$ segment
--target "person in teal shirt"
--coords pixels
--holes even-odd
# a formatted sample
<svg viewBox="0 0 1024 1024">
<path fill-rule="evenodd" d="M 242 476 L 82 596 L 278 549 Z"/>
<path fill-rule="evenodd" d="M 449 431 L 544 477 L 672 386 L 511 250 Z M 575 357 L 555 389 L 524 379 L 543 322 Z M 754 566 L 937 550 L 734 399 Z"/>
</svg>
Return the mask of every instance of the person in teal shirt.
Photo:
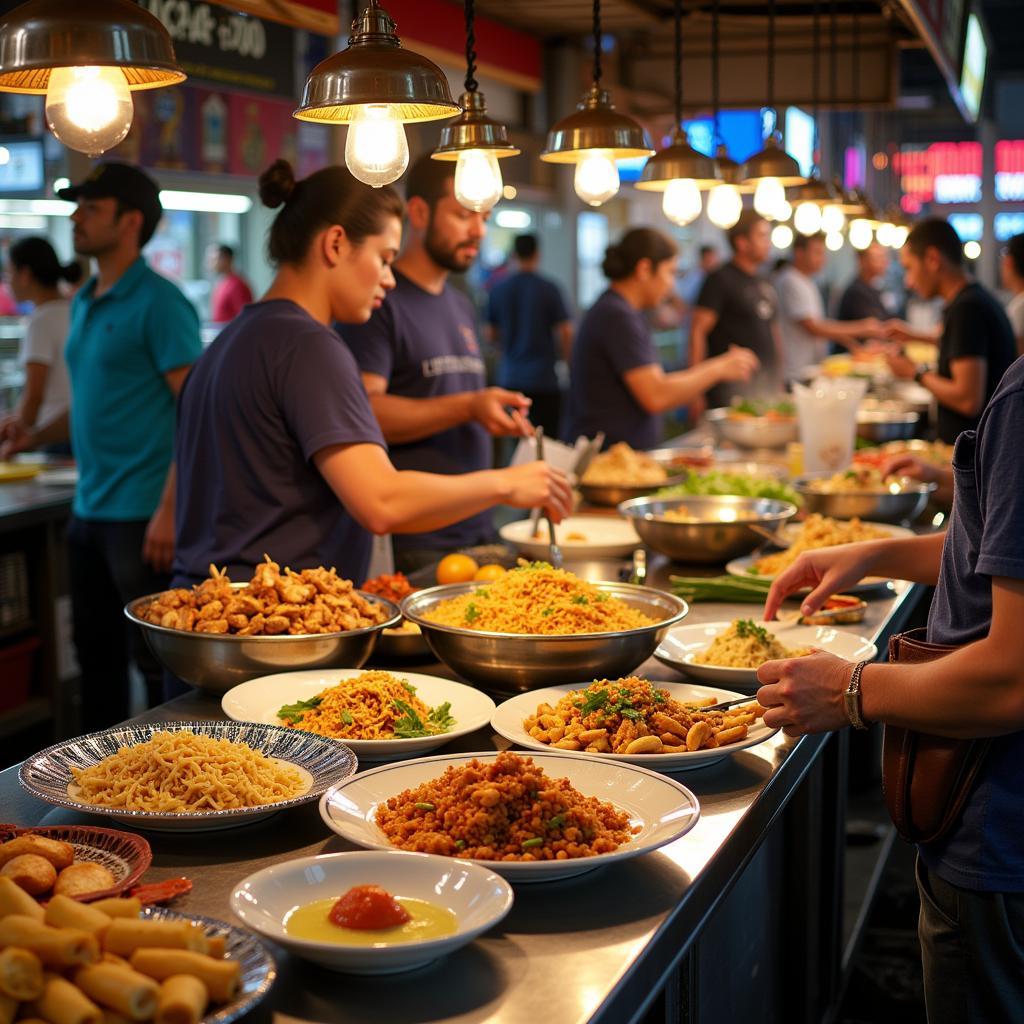
<svg viewBox="0 0 1024 1024">
<path fill-rule="evenodd" d="M 157 184 L 136 166 L 106 161 L 97 165 L 83 183 L 59 191 L 62 198 L 76 202 L 73 237 L 76 253 L 96 259 L 97 272 L 73 299 L 69 337 L 65 352 L 73 394 L 69 413 L 7 442 L 6 452 L 41 446 L 70 435 L 80 471 L 68 536 L 75 647 L 81 671 L 83 725 L 89 730 L 103 728 L 126 718 L 130 712 L 129 653 L 144 675 L 151 705 L 162 697 L 162 671 L 136 627 L 129 627 L 121 609 L 130 600 L 168 587 L 174 542 L 174 495 L 173 449 L 176 397 L 201 349 L 198 315 L 180 289 L 148 267 L 140 252 L 154 233 L 162 215 Z"/>
</svg>

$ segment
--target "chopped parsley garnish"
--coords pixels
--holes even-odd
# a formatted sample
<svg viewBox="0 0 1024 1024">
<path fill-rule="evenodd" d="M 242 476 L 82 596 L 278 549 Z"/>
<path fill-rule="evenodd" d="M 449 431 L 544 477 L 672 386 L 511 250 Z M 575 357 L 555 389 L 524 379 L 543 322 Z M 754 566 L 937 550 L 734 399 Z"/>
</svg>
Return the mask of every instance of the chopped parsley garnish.
<svg viewBox="0 0 1024 1024">
<path fill-rule="evenodd" d="M 736 628 L 737 636 L 744 639 L 751 638 L 767 646 L 771 644 L 771 637 L 765 628 L 758 625 L 752 620 L 746 619 L 742 619 L 736 621 Z"/>
<path fill-rule="evenodd" d="M 643 719 L 643 712 L 630 706 L 623 706 L 618 709 L 622 717 L 629 719 L 635 722 Z"/>
<path fill-rule="evenodd" d="M 479 616 L 479 611 L 474 603 L 467 604 L 465 615 L 465 622 L 474 622 Z"/>
<path fill-rule="evenodd" d="M 665 692 L 657 689 L 652 689 L 652 700 L 654 703 L 663 704 L 666 700 Z"/>
<path fill-rule="evenodd" d="M 292 704 L 282 706 L 277 713 L 278 718 L 292 725 L 300 723 L 304 712 L 317 708 L 322 701 L 322 697 L 318 695 L 306 700 L 300 700 Z"/>
<path fill-rule="evenodd" d="M 572 595 L 571 603 L 578 605 L 589 605 L 589 600 L 587 596 L 583 594 Z"/>
<path fill-rule="evenodd" d="M 402 713 L 402 717 L 395 720 L 394 733 L 396 738 L 413 738 L 430 736 L 449 731 L 455 720 L 450 713 L 450 703 L 446 702 L 430 710 L 426 724 L 413 707 L 405 702 L 397 699 L 393 702 L 395 709 Z"/>
<path fill-rule="evenodd" d="M 541 611 L 541 615 L 544 617 L 549 617 L 554 612 L 554 608 L 549 606 Z"/>
<path fill-rule="evenodd" d="M 584 702 L 581 708 L 581 714 L 585 716 L 599 710 L 605 709 L 609 701 L 609 695 L 607 690 L 603 689 L 587 694 Z"/>
<path fill-rule="evenodd" d="M 348 725 L 353 724 L 354 720 L 353 716 L 347 711 L 343 710 L 341 714 L 341 719 L 344 724 Z"/>
</svg>

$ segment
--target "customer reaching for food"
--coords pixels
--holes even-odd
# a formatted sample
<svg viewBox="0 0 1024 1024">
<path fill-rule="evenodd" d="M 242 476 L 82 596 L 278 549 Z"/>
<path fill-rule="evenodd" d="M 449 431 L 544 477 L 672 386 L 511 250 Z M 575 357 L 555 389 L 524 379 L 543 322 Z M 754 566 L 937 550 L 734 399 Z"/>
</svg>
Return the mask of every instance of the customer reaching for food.
<svg viewBox="0 0 1024 1024">
<path fill-rule="evenodd" d="M 344 578 L 365 579 L 372 533 L 418 532 L 434 529 L 502 503 L 524 508 L 544 505 L 558 522 L 569 509 L 570 489 L 565 476 L 542 462 L 452 476 L 394 469 L 352 356 L 329 326 L 335 321 L 366 321 L 395 283 L 390 267 L 400 245 L 402 202 L 391 188 L 373 189 L 358 182 L 342 167 L 329 167 L 297 182 L 288 163 L 279 159 L 260 179 L 260 195 L 267 207 L 280 208 L 269 233 L 269 253 L 278 271 L 264 299 L 245 308 L 204 353 L 183 388 L 177 442 L 179 481 L 175 573 L 178 585 L 202 580 L 210 563 L 226 567 L 231 577 L 247 578 L 267 550 L 292 569 L 334 565 Z"/>
<path fill-rule="evenodd" d="M 947 815 L 919 841 L 918 880 L 926 1004 L 929 1023 L 1019 1019 L 1024 993 L 1024 807 L 1024 672 L 1024 465 L 1018 443 L 1024 432 L 1024 358 L 1018 358 L 1005 373 L 976 427 L 959 435 L 953 458 L 955 500 L 947 534 L 882 540 L 805 552 L 773 582 L 765 607 L 765 619 L 773 619 L 785 597 L 809 585 L 811 592 L 802 603 L 805 615 L 819 608 L 828 595 L 844 589 L 866 575 L 887 575 L 937 586 L 926 631 L 930 650 L 917 646 L 917 656 L 930 655 L 928 662 L 852 666 L 828 654 L 768 662 L 758 670 L 765 723 L 795 736 L 876 722 L 926 735 L 932 750 L 941 738 L 991 740 L 971 758 L 978 771 L 968 789 L 951 782 L 936 794 L 934 778 L 913 776 Z M 922 790 L 912 787 L 910 805 L 919 807 Z M 964 796 L 960 808 L 947 802 L 954 791 Z M 895 819 L 907 813 L 897 805 Z"/>
<path fill-rule="evenodd" d="M 723 354 L 708 359 L 690 369 L 666 373 L 642 313 L 659 305 L 674 286 L 677 245 L 663 233 L 649 228 L 633 228 L 607 250 L 602 267 L 611 284 L 582 319 L 572 354 L 570 396 L 571 436 L 605 434 L 608 445 L 623 441 L 640 450 L 658 445 L 662 435 L 661 414 L 689 403 L 720 381 L 747 381 L 760 364 L 751 350 L 733 345 Z"/>
</svg>

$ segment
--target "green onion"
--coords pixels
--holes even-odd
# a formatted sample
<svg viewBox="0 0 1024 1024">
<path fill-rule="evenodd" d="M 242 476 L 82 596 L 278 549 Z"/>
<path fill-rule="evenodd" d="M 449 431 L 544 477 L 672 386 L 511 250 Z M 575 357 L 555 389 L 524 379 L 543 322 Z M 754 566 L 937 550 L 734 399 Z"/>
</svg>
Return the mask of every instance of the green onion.
<svg viewBox="0 0 1024 1024">
<path fill-rule="evenodd" d="M 674 576 L 670 577 L 673 593 L 691 602 L 710 601 L 722 601 L 732 603 L 754 603 L 763 604 L 770 588 L 770 581 L 725 575 L 714 577 L 692 577 Z"/>
<path fill-rule="evenodd" d="M 542 837 L 535 837 L 522 842 L 522 846 L 524 849 L 529 848 L 538 847 L 542 845 L 544 841 Z"/>
<path fill-rule="evenodd" d="M 461 840 L 456 840 L 455 845 L 458 850 L 464 850 L 466 845 L 465 841 L 460 839 Z"/>
<path fill-rule="evenodd" d="M 414 804 L 414 808 L 424 811 L 431 811 L 435 810 L 435 806 L 433 803 L 425 802 L 418 802 Z"/>
<path fill-rule="evenodd" d="M 565 818 L 564 814 L 557 814 L 550 819 L 547 825 L 548 829 L 558 829 L 563 827 L 565 823 Z"/>
</svg>

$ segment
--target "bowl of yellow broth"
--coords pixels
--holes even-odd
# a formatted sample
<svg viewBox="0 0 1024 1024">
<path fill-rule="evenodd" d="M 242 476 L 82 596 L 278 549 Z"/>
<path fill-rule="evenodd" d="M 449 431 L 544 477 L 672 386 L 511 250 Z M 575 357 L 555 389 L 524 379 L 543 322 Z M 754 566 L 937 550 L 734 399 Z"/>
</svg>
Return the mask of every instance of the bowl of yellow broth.
<svg viewBox="0 0 1024 1024">
<path fill-rule="evenodd" d="M 510 910 L 513 900 L 512 888 L 502 877 L 473 862 L 403 851 L 371 851 L 330 854 L 301 858 L 266 868 L 238 882 L 231 895 L 232 911 L 247 927 L 281 946 L 294 955 L 333 970 L 359 974 L 387 974 L 421 967 L 467 944 L 499 923 Z M 405 920 L 380 927 L 349 927 L 332 918 L 332 909 L 350 890 L 366 886 L 380 887 L 398 902 Z"/>
</svg>

